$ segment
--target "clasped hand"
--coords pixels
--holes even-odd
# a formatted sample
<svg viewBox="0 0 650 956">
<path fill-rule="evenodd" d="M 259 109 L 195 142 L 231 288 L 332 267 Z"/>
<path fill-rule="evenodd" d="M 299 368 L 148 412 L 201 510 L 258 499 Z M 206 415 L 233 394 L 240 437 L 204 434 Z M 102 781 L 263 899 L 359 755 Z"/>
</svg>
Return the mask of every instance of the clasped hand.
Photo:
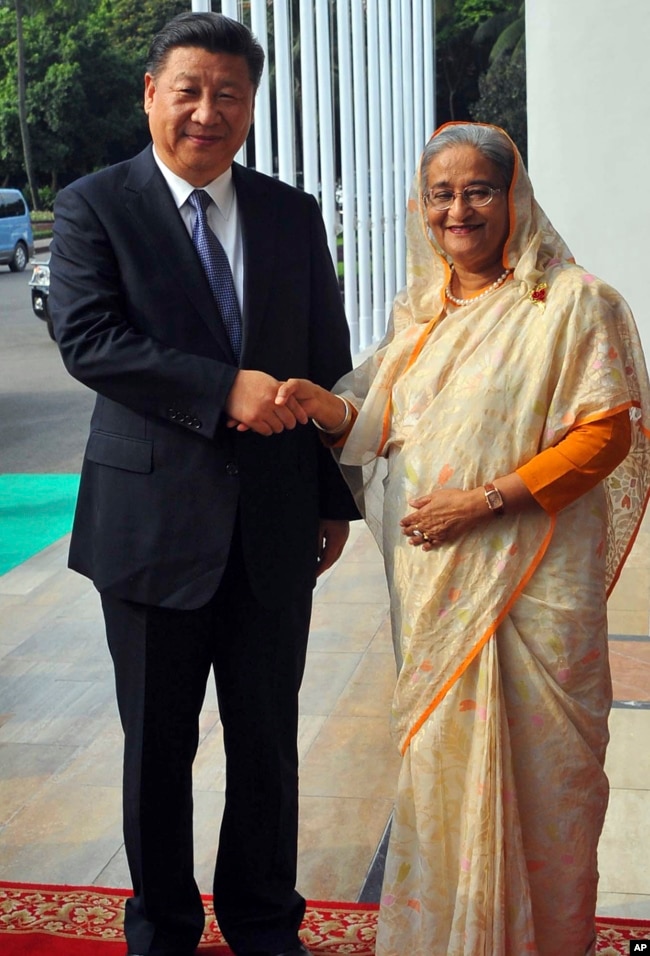
<svg viewBox="0 0 650 956">
<path fill-rule="evenodd" d="M 241 371 L 235 380 L 227 410 L 231 417 L 230 426 L 242 431 L 251 429 L 267 436 L 306 422 L 313 417 L 326 429 L 335 429 L 341 422 L 341 401 L 337 396 L 306 379 L 290 379 L 282 383 L 265 373 Z M 482 489 L 465 490 L 446 487 L 409 501 L 412 510 L 400 522 L 403 534 L 409 538 L 409 542 L 425 551 L 456 540 L 476 525 L 489 518 L 491 512 L 486 508 Z"/>
<path fill-rule="evenodd" d="M 239 370 L 229 393 L 225 408 L 228 418 L 227 425 L 241 432 L 251 430 L 259 434 L 267 436 L 279 433 L 286 429 L 293 429 L 298 424 L 306 424 L 309 417 L 297 399 L 289 395 L 286 400 L 278 403 L 277 399 L 282 383 L 265 372 L 253 370 Z"/>
<path fill-rule="evenodd" d="M 267 373 L 251 370 L 241 370 L 236 377 L 226 402 L 227 426 L 242 431 L 252 430 L 266 436 L 279 433 L 286 429 L 293 429 L 298 424 L 306 424 L 310 418 L 316 418 L 326 428 L 335 427 L 341 420 L 341 401 L 335 395 L 306 379 L 290 379 L 285 382 L 280 382 Z"/>
</svg>

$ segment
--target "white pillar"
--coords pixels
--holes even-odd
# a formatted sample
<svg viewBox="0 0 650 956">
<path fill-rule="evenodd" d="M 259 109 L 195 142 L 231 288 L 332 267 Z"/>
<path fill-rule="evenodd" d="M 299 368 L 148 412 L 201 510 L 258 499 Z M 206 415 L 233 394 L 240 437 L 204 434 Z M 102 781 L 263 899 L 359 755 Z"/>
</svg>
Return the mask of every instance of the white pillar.
<svg viewBox="0 0 650 956">
<path fill-rule="evenodd" d="M 650 34 L 650 4 L 642 0 L 570 0 L 526 0 L 526 31 L 529 167 L 536 196 L 580 264 L 615 287 L 625 297 L 634 312 L 646 352 L 650 357 L 650 316 L 646 307 L 650 240 L 650 190 L 646 188 L 650 142 L 647 99 L 650 88 L 650 60 L 647 47 Z"/>
<path fill-rule="evenodd" d="M 424 63 L 425 53 L 423 29 L 423 0 L 414 0 L 412 7 L 412 35 L 413 57 L 413 154 L 415 162 L 417 162 L 424 146 L 426 134 L 424 129 L 425 125 L 424 118 Z M 427 47 L 430 42 L 427 37 Z"/>
<path fill-rule="evenodd" d="M 350 10 L 350 0 L 337 0 L 337 22 L 340 134 L 343 228 L 344 284 L 345 307 L 351 334 L 351 345 L 353 352 L 359 349 L 359 338 L 357 278 L 356 219 L 354 159 L 353 93 L 351 55 Z"/>
<path fill-rule="evenodd" d="M 278 171 L 280 179 L 295 186 L 294 116 L 293 109 L 293 72 L 290 24 L 287 7 L 287 0 L 273 0 L 276 95 L 277 132 L 278 146 Z"/>
<path fill-rule="evenodd" d="M 370 260 L 371 255 L 370 236 L 370 217 L 368 131 L 368 116 L 366 92 L 366 86 L 368 75 L 366 64 L 366 42 L 364 24 L 363 0 L 353 0 L 351 9 L 353 64 L 354 137 L 356 180 L 358 272 L 359 326 L 359 348 L 364 349 L 372 343 L 372 318 Z"/>
<path fill-rule="evenodd" d="M 316 6 L 317 78 L 320 135 L 319 139 L 321 182 L 321 208 L 333 260 L 337 261 L 336 215 L 333 120 L 330 28 L 328 4 L 320 2 Z"/>
<path fill-rule="evenodd" d="M 232 19 L 239 20 L 241 19 L 238 12 L 238 5 L 237 0 L 222 0 L 221 7 L 221 13 L 226 16 Z M 208 2 L 207 9 L 210 12 L 212 6 Z"/>
<path fill-rule="evenodd" d="M 318 120 L 315 39 L 314 31 L 315 25 L 312 0 L 300 0 L 300 47 L 301 51 L 300 62 L 302 150 L 303 189 L 320 199 L 318 169 Z"/>
<path fill-rule="evenodd" d="M 435 55 L 436 41 L 434 10 L 435 0 L 423 0 L 424 73 L 424 142 L 428 141 L 436 126 L 436 112 L 435 108 L 436 94 L 436 59 Z"/>
<path fill-rule="evenodd" d="M 382 107 L 380 78 L 381 74 L 379 43 L 379 29 L 377 11 L 377 0 L 375 0 L 367 20 L 367 42 L 368 52 L 367 71 L 369 79 L 368 89 L 369 142 L 370 199 L 372 283 L 372 341 L 379 341 L 383 336 L 386 324 L 386 305 L 384 275 L 383 200 L 384 177 L 390 177 L 390 172 L 384 169 L 382 161 L 382 141 L 381 137 L 383 108 Z"/>
<path fill-rule="evenodd" d="M 420 151 L 415 152 L 414 145 L 414 53 L 412 24 L 413 0 L 401 0 L 401 10 L 400 21 L 401 35 L 399 39 L 401 43 L 401 53 L 396 57 L 397 61 L 396 66 L 399 71 L 401 91 L 402 110 L 404 165 L 407 178 L 412 177 L 416 164 L 416 157 Z M 400 48 L 397 37 L 393 37 L 396 43 L 395 52 L 397 55 Z"/>
<path fill-rule="evenodd" d="M 402 48 L 401 9 L 401 0 L 391 0 L 391 31 L 390 35 L 392 74 L 393 127 L 394 208 L 397 288 L 401 288 L 405 283 L 405 262 L 406 254 L 405 231 L 405 208 L 408 191 L 405 185 L 407 180 L 410 182 L 414 169 L 405 170 L 405 129 L 404 120 L 405 104 L 402 84 L 403 78 L 400 52 Z"/>
<path fill-rule="evenodd" d="M 385 305 L 387 319 L 397 288 L 397 281 L 395 233 L 395 218 L 393 156 L 395 145 L 393 132 L 392 66 L 390 40 L 389 0 L 378 0 L 380 74 L 379 79 L 382 110 L 381 142 L 382 164 L 384 172 L 383 183 L 384 251 Z"/>
<path fill-rule="evenodd" d="M 269 74 L 269 65 L 267 56 L 255 102 L 255 116 L 253 129 L 255 144 L 255 169 L 272 176 L 273 168 Z M 268 48 L 267 37 L 267 27 L 266 4 L 265 0 L 251 0 L 251 30 L 260 44 L 266 52 Z"/>
</svg>

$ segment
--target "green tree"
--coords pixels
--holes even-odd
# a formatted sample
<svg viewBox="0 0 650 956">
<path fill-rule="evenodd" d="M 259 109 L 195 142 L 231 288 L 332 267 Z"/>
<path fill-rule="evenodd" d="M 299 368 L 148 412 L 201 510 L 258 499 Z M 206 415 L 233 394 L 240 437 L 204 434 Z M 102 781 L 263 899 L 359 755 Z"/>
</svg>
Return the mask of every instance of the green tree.
<svg viewBox="0 0 650 956">
<path fill-rule="evenodd" d="M 25 5 L 23 0 L 15 0 L 16 26 L 16 47 L 17 61 L 16 65 L 17 87 L 17 98 L 18 120 L 20 131 L 25 169 L 29 184 L 33 208 L 38 209 L 40 204 L 32 160 L 31 140 L 26 105 L 26 83 L 25 52 L 23 30 L 23 21 L 25 13 Z"/>
<path fill-rule="evenodd" d="M 470 110 L 472 119 L 477 121 L 495 124 L 506 130 L 516 144 L 525 162 L 527 161 L 526 73 L 525 62 L 525 49 L 523 45 L 510 56 L 503 54 L 497 58 L 486 72 L 479 80 L 480 97 Z"/>
<path fill-rule="evenodd" d="M 521 4 L 518 0 L 507 9 L 490 17 L 479 25 L 474 35 L 474 43 L 479 45 L 487 42 L 491 44 L 489 56 L 490 65 L 494 63 L 502 56 L 510 56 L 519 55 L 525 48 L 525 2 Z"/>
<path fill-rule="evenodd" d="M 128 54 L 143 75 L 145 60 L 151 39 L 165 23 L 181 12 L 187 12 L 190 8 L 189 0 L 141 0 L 137 4 L 131 0 L 98 0 L 97 7 L 111 42 L 118 46 Z"/>
<path fill-rule="evenodd" d="M 477 44 L 473 42 L 478 26 L 508 9 L 513 0 L 438 0 L 436 7 L 437 116 L 439 123 L 459 119 L 469 119 L 469 107 L 479 96 L 478 81 L 479 75 L 487 69 L 489 61 L 489 43 Z"/>
<path fill-rule="evenodd" d="M 24 115 L 32 145 L 32 180 L 52 190 L 94 169 L 125 158 L 148 142 L 147 126 L 142 108 L 144 65 L 150 38 L 170 17 L 188 8 L 187 0 L 143 0 L 135 5 L 131 0 L 18 0 L 24 7 L 22 20 Z M 28 165 L 24 157 L 17 97 L 18 81 L 18 44 L 14 0 L 0 0 L 0 164 L 4 181 L 24 188 Z"/>
<path fill-rule="evenodd" d="M 480 25 L 475 32 L 475 44 L 490 44 L 489 67 L 479 79 L 479 98 L 470 108 L 470 116 L 477 121 L 493 123 L 505 129 L 516 143 L 525 161 L 527 156 L 526 69 L 525 42 L 525 4 L 517 2 L 508 10 L 494 16 Z"/>
</svg>

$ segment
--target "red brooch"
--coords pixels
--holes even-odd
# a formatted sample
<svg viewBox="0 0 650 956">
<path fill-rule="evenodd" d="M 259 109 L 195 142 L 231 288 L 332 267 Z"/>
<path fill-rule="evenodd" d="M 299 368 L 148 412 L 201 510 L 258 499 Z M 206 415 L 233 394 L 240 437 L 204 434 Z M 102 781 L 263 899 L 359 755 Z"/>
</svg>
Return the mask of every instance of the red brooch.
<svg viewBox="0 0 650 956">
<path fill-rule="evenodd" d="M 542 312 L 544 311 L 547 294 L 547 282 L 542 282 L 537 285 L 529 294 L 528 298 L 539 307 Z"/>
</svg>

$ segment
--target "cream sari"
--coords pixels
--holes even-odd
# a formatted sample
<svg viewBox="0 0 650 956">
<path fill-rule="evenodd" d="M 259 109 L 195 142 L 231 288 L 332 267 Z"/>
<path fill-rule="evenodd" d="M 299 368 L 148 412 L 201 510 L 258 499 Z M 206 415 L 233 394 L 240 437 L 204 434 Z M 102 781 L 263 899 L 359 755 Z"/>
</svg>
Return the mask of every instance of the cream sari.
<svg viewBox="0 0 650 956">
<path fill-rule="evenodd" d="M 650 387 L 636 328 L 626 304 L 614 290 L 579 268 L 536 202 L 519 156 L 509 197 L 511 232 L 504 251 L 504 265 L 514 268 L 514 278 L 485 298 L 445 314 L 443 301 L 450 267 L 427 233 L 416 178 L 407 216 L 408 284 L 395 302 L 390 340 L 336 387 L 361 410 L 340 459 L 383 550 L 389 586 L 398 671 L 392 711 L 393 730 L 403 755 L 380 910 L 376 953 L 382 956 L 584 956 L 594 946 L 598 843 L 608 799 L 608 783 L 603 769 L 611 695 L 607 642 L 606 600 L 636 534 L 648 495 Z M 513 470 L 562 438 L 574 423 L 598 419 L 629 407 L 634 429 L 631 453 L 608 479 L 558 514 L 505 515 L 456 541 L 427 553 L 409 545 L 398 526 L 412 498 L 442 487 L 474 488 Z"/>
</svg>

